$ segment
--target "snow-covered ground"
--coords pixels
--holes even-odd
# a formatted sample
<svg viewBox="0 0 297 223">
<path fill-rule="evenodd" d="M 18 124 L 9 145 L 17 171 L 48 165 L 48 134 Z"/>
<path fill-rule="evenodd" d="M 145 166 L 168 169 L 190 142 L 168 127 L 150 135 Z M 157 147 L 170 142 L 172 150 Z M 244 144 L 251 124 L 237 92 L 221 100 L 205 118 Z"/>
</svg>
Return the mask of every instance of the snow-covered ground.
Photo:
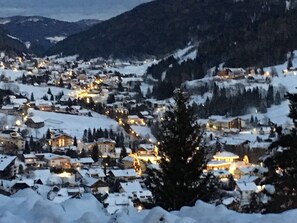
<svg viewBox="0 0 297 223">
<path fill-rule="evenodd" d="M 281 222 L 292 223 L 296 223 L 297 210 L 293 210 L 287 211 L 281 214 L 269 214 L 265 215 L 257 214 L 242 214 L 229 210 L 223 206 L 215 206 L 198 201 L 194 207 L 183 207 L 180 211 L 168 212 L 159 207 L 137 213 L 133 207 L 124 212 L 117 212 L 112 215 L 108 215 L 104 209 L 102 204 L 98 202 L 96 198 L 90 194 L 84 194 L 81 199 L 71 199 L 58 204 L 44 199 L 39 195 L 30 189 L 26 189 L 18 192 L 9 198 L 0 194 L 0 222 L 11 223 L 63 223 L 96 223 L 100 222 L 105 223 L 218 223 L 216 222 L 225 223 L 235 222 L 238 223 L 249 223 L 253 222 L 258 223 L 277 223 Z"/>
<path fill-rule="evenodd" d="M 49 40 L 50 42 L 56 44 L 56 43 L 61 41 L 65 39 L 67 37 L 63 36 L 55 36 L 53 37 L 46 37 L 45 39 Z"/>
<path fill-rule="evenodd" d="M 123 74 L 136 74 L 136 76 L 143 76 L 145 73 L 148 67 L 149 67 L 153 64 L 157 63 L 159 61 L 152 60 L 147 62 L 146 62 L 140 65 L 136 65 L 130 64 L 124 65 L 120 67 L 114 68 L 110 68 L 107 70 L 116 71 L 117 71 Z"/>
<path fill-rule="evenodd" d="M 30 97 L 33 92 L 34 98 L 35 99 L 39 99 L 43 97 L 43 96 L 47 94 L 49 87 L 53 95 L 57 95 L 62 92 L 66 95 L 70 93 L 72 91 L 71 90 L 63 88 L 61 88 L 53 86 L 38 86 L 28 85 L 17 83 L 5 83 L 1 82 L 0 84 L 0 88 L 3 89 L 10 89 L 15 92 L 17 93 L 21 93 L 27 97 L 30 98 Z"/>
<path fill-rule="evenodd" d="M 1 68 L 0 69 L 0 74 L 4 74 L 5 76 L 9 78 L 13 81 L 17 78 L 22 77 L 22 76 L 24 72 L 25 71 L 14 70 L 16 71 L 7 69 Z"/>
<path fill-rule="evenodd" d="M 38 137 L 39 137 L 46 133 L 47 129 L 55 128 L 58 129 L 62 129 L 64 132 L 69 134 L 74 137 L 75 135 L 79 139 L 81 139 L 83 135 L 84 130 L 89 128 L 93 131 L 93 128 L 112 129 L 117 132 L 120 128 L 117 122 L 111 119 L 106 116 L 94 113 L 92 113 L 93 117 L 73 115 L 64 114 L 51 112 L 46 112 L 35 110 L 32 111 L 33 116 L 39 117 L 44 120 L 45 126 L 37 130 Z M 30 129 L 35 133 L 36 133 L 34 129 Z"/>
<path fill-rule="evenodd" d="M 195 46 L 191 45 L 185 48 L 177 50 L 173 55 L 175 58 L 180 60 L 180 62 L 185 61 L 189 59 L 194 60 L 196 58 L 197 54 L 197 50 Z"/>
</svg>

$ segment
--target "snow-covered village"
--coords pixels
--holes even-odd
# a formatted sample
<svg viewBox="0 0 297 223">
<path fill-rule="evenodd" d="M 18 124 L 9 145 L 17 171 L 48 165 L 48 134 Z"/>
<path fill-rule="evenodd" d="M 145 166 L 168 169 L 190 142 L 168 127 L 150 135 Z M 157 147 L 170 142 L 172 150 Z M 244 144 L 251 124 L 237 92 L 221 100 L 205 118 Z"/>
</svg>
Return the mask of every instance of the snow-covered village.
<svg viewBox="0 0 297 223">
<path fill-rule="evenodd" d="M 99 59 L 88 61 L 77 60 L 76 56 L 63 58 L 57 57 L 25 59 L 21 57 L 11 58 L 2 53 L 1 71 L 1 99 L 3 104 L 1 108 L 1 194 L 14 196 L 28 187 L 43 199 L 60 205 L 68 200 L 79 199 L 89 193 L 93 194 L 109 214 L 134 209 L 138 212 L 151 205 L 153 196 L 146 181 L 148 170 L 160 168 L 158 164 L 161 159 L 158 153 L 159 142 L 153 132 L 157 123 L 162 122 L 164 113 L 171 107 L 173 99 L 159 100 L 146 97 L 152 87 L 145 78 L 151 78 L 146 72 L 146 68 L 157 61 L 144 61 L 136 63 L 104 61 Z M 202 127 L 204 145 L 211 154 L 203 172 L 212 173 L 225 191 L 213 201 L 235 210 L 240 210 L 250 205 L 252 195 L 265 190 L 273 194 L 273 185 L 260 185 L 261 181 L 268 170 L 259 159 L 267 153 L 269 146 L 279 137 L 280 131 L 289 131 L 293 124 L 289 117 L 289 102 L 284 97 L 285 92 L 294 92 L 297 77 L 295 69 L 287 70 L 287 62 L 281 65 L 265 68 L 262 74 L 256 74 L 257 70 L 251 70 L 251 74 L 242 68 L 223 68 L 217 71 L 217 75 L 191 81 L 185 83 L 191 104 L 206 106 L 207 101 L 214 97 L 214 90 L 234 93 L 239 91 L 252 92 L 256 89 L 268 99 L 268 91 L 272 89 L 272 104 L 263 112 L 257 111 L 256 107 L 250 107 L 246 114 L 241 116 L 221 115 L 212 115 L 205 119 L 197 117 L 197 122 Z M 188 53 L 189 47 L 175 52 L 174 57 L 179 60 L 194 56 L 194 52 Z M 206 85 L 210 89 L 199 94 L 199 88 Z M 292 66 L 297 62 L 294 56 Z"/>
<path fill-rule="evenodd" d="M 240 0 L 213 1 L 173 0 L 158 0 L 125 1 L 121 4 L 113 0 L 109 3 L 94 3 L 92 8 L 78 0 L 69 5 L 69 15 L 65 10 L 64 2 L 53 1 L 48 10 L 43 10 L 46 6 L 36 2 L 30 10 L 12 0 L 13 7 L 20 10 L 20 16 L 8 5 L 0 0 L 8 9 L 0 11 L 0 222 L 40 223 L 65 222 L 154 223 L 243 222 L 279 222 L 294 223 L 297 213 L 297 157 L 296 148 L 297 130 L 297 48 L 295 22 L 297 13 L 297 0 L 252 1 Z M 106 11 L 102 14 L 97 11 L 98 7 Z"/>
</svg>

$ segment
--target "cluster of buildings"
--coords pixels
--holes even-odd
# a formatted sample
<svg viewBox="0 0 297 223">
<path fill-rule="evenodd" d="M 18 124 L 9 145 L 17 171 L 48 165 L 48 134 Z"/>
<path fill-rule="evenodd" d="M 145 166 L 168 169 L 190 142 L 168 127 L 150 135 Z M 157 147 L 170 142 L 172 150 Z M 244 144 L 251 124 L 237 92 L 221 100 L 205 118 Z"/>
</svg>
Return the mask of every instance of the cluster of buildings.
<svg viewBox="0 0 297 223">
<path fill-rule="evenodd" d="M 144 81 L 142 77 L 138 77 L 134 75 L 121 75 L 117 72 L 108 70 L 113 62 L 97 59 L 87 61 L 79 60 L 75 57 L 63 58 L 54 57 L 42 59 L 8 58 L 2 55 L 0 66 L 8 70 L 18 69 L 24 74 L 16 79 L 17 83 L 35 86 L 42 86 L 49 90 L 45 95 L 28 95 L 24 94 L 4 95 L 0 113 L 15 117 L 15 124 L 9 126 L 7 120 L 0 124 L 1 131 L 0 136 L 0 189 L 2 193 L 12 194 L 23 188 L 31 188 L 47 199 L 58 202 L 77 197 L 86 192 L 93 193 L 105 206 L 110 213 L 133 206 L 141 210 L 141 202 L 150 202 L 152 198 L 151 192 L 146 188 L 142 177 L 146 172 L 147 168 L 156 168 L 159 160 L 158 151 L 158 142 L 152 133 L 150 126 L 161 120 L 164 113 L 171 101 L 160 101 L 145 98 L 141 87 Z M 258 126 L 252 124 L 247 120 L 239 117 L 211 116 L 206 120 L 200 120 L 201 124 L 205 129 L 205 139 L 208 146 L 218 151 L 209 162 L 205 171 L 210 171 L 223 183 L 230 182 L 231 177 L 236 181 L 232 190 L 239 191 L 221 202 L 228 206 L 248 204 L 251 194 L 261 189 L 258 184 L 266 169 L 257 164 L 258 158 L 264 154 L 270 142 L 266 140 L 272 132 L 269 124 Z M 42 137 L 30 137 L 26 130 L 44 128 L 46 120 L 34 115 L 30 115 L 34 109 L 43 112 L 52 112 L 70 115 L 92 116 L 95 111 L 116 120 L 124 136 L 123 145 L 119 146 L 117 141 L 111 137 L 104 137 L 96 138 L 90 142 L 69 134 L 61 129 L 48 129 L 49 135 Z M 233 69 L 229 68 L 219 72 L 218 76 L 222 78 L 246 78 L 246 71 L 242 69 Z M 68 89 L 69 93 L 62 95 L 54 95 L 49 91 L 52 86 Z M 3 81 L 9 83 L 11 78 L 7 75 Z M 94 147 L 98 148 L 97 158 L 93 152 Z"/>
</svg>

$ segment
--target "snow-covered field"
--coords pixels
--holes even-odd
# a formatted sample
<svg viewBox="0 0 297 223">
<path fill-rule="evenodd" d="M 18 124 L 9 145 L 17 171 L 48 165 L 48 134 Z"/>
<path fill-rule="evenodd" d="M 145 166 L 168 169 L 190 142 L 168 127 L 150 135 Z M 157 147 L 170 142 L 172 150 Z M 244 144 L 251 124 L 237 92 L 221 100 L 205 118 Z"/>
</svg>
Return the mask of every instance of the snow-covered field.
<svg viewBox="0 0 297 223">
<path fill-rule="evenodd" d="M 117 132 L 120 128 L 117 122 L 111 119 L 106 116 L 94 113 L 92 113 L 93 117 L 73 115 L 64 114 L 51 112 L 46 112 L 35 110 L 32 111 L 33 116 L 37 116 L 44 120 L 45 126 L 37 130 L 38 137 L 42 136 L 42 134 L 45 134 L 48 128 L 51 129 L 51 128 L 62 129 L 64 132 L 69 134 L 74 137 L 75 135 L 79 139 L 81 139 L 83 135 L 84 130 L 89 128 L 93 131 L 93 128 L 112 129 Z M 35 130 L 31 129 L 34 133 L 35 133 Z"/>
<path fill-rule="evenodd" d="M 63 36 L 55 36 L 53 37 L 46 37 L 45 39 L 49 40 L 50 42 L 55 44 L 65 39 L 67 37 Z"/>
<path fill-rule="evenodd" d="M 288 211 L 281 214 L 269 214 L 265 215 L 255 214 L 241 214 L 227 209 L 223 206 L 215 206 L 198 201 L 194 207 L 184 207 L 179 211 L 172 212 L 170 213 L 158 207 L 149 210 L 145 210 L 138 213 L 134 208 L 130 208 L 125 212 L 117 212 L 112 215 L 108 215 L 101 204 L 96 199 L 92 194 L 84 194 L 81 199 L 71 199 L 58 204 L 45 200 L 39 195 L 30 189 L 24 189 L 9 197 L 0 194 L 0 222 L 7 223 L 92 223 L 180 223 L 228 223 L 232 222 L 241 223 L 278 223 L 282 222 L 291 223 L 296 223 L 297 210 Z"/>
<path fill-rule="evenodd" d="M 112 72 L 117 71 L 123 74 L 136 74 L 136 76 L 143 76 L 145 73 L 148 67 L 152 65 L 153 64 L 157 63 L 157 61 L 150 61 L 140 65 L 128 65 L 116 68 L 109 68 L 109 70 L 114 71 Z"/>
<path fill-rule="evenodd" d="M 0 69 L 0 74 L 4 74 L 7 78 L 8 77 L 13 81 L 17 78 L 22 77 L 22 76 L 24 72 L 25 71 L 17 71 L 1 68 Z"/>
<path fill-rule="evenodd" d="M 1 82 L 0 84 L 0 88 L 5 90 L 9 89 L 17 93 L 23 93 L 21 94 L 29 98 L 30 98 L 31 94 L 33 93 L 35 99 L 39 99 L 46 95 L 49 87 L 53 95 L 57 95 L 62 92 L 63 92 L 65 96 L 67 94 L 72 91 L 71 90 L 63 88 L 61 88 L 53 86 L 38 86 L 28 85 L 17 83 L 5 83 Z"/>
</svg>

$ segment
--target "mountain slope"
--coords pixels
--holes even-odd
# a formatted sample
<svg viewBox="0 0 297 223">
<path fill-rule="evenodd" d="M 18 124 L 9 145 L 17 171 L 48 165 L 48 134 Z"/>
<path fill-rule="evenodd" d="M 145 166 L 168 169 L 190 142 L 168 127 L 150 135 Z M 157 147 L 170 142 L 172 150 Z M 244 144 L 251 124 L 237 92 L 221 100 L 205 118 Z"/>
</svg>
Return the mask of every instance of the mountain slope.
<svg viewBox="0 0 297 223">
<path fill-rule="evenodd" d="M 119 57 L 130 57 L 161 56 L 170 52 L 175 49 L 184 47 L 190 41 L 199 44 L 198 52 L 204 61 L 205 66 L 214 65 L 223 61 L 233 65 L 260 65 L 277 62 L 284 57 L 284 52 L 297 47 L 297 42 L 293 41 L 297 35 L 294 23 L 296 19 L 296 9 L 285 12 L 285 2 L 281 0 L 246 0 L 242 1 L 228 0 L 157 0 L 139 6 L 130 11 L 104 22 L 98 24 L 86 31 L 69 37 L 49 50 L 49 55 L 62 52 L 67 55 L 79 53 L 82 57 L 110 56 Z M 271 53 L 271 46 L 275 48 L 276 53 Z"/>
<path fill-rule="evenodd" d="M 27 16 L 29 17 L 21 16 L 14 16 L 16 17 L 0 18 L 0 26 L 7 31 L 10 35 L 15 37 L 19 39 L 26 44 L 30 51 L 36 54 L 41 54 L 45 52 L 48 48 L 52 46 L 57 42 L 64 39 L 68 36 L 72 34 L 80 32 L 88 28 L 96 22 L 94 21 L 88 21 L 88 20 L 76 22 L 66 22 L 48 18 L 36 16 Z"/>
<path fill-rule="evenodd" d="M 27 51 L 25 45 L 23 44 L 19 41 L 10 37 L 0 28 L 0 51 L 4 51 L 8 54 L 15 54 L 19 55 L 22 53 Z"/>
</svg>

